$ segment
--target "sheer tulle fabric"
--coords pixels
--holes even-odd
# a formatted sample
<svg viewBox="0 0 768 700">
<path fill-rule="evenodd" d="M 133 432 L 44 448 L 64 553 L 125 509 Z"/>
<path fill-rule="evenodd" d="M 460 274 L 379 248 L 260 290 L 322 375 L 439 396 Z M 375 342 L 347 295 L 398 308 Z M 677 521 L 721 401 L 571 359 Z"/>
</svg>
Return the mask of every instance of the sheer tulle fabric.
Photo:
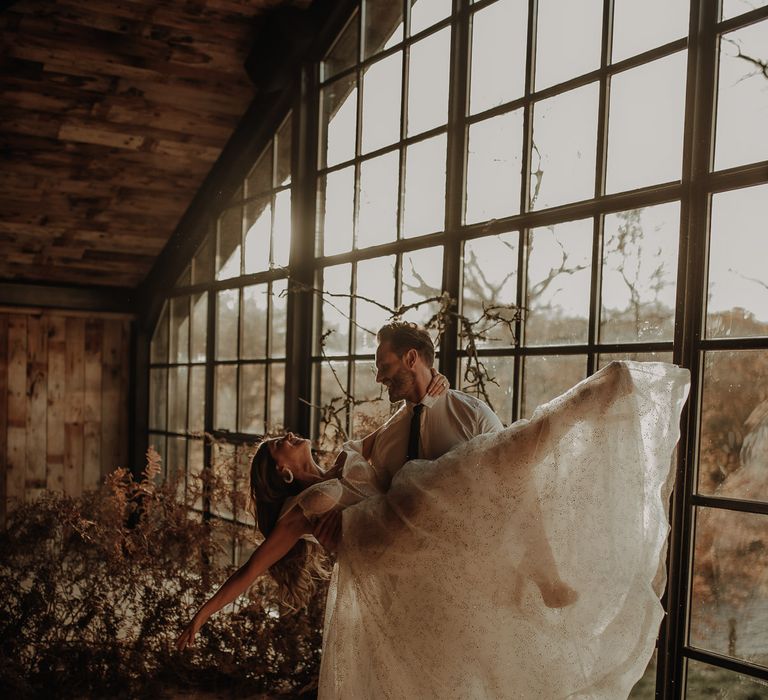
<svg viewBox="0 0 768 700">
<path fill-rule="evenodd" d="M 401 468 L 386 494 L 379 491 L 374 470 L 351 448 L 342 477 L 304 492 L 298 503 L 310 517 L 334 508 L 343 508 L 343 542 L 329 596 L 320 683 L 320 698 L 454 698 L 464 700 L 475 698 L 625 698 L 650 659 L 663 612 L 659 600 L 664 583 L 663 567 L 672 452 L 679 435 L 679 418 L 688 390 L 688 371 L 662 363 L 613 363 L 558 398 L 537 409 L 530 421 L 520 421 L 500 432 L 474 438 L 435 461 L 415 460 Z M 578 592 L 577 602 L 556 610 L 546 606 L 539 588 L 559 577 Z"/>
</svg>

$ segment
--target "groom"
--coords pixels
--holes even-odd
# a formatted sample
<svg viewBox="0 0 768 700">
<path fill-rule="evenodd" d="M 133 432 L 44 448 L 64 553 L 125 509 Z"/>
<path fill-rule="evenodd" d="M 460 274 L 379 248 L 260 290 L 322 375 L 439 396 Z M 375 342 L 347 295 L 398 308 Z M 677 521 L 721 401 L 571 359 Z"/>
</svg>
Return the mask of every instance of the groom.
<svg viewBox="0 0 768 700">
<path fill-rule="evenodd" d="M 433 460 L 443 455 L 458 443 L 467 441 L 478 435 L 503 429 L 501 421 L 483 401 L 462 392 L 450 389 L 437 396 L 429 396 L 426 391 L 433 378 L 434 346 L 428 332 L 412 323 L 396 321 L 382 327 L 377 334 L 378 345 L 376 353 L 377 382 L 386 387 L 391 402 L 403 401 L 401 406 L 385 424 L 362 440 L 360 446 L 362 454 L 372 464 L 385 488 L 407 460 L 419 458 Z M 328 550 L 335 551 L 341 539 L 341 512 L 331 512 L 320 520 L 314 531 L 315 538 Z"/>
</svg>

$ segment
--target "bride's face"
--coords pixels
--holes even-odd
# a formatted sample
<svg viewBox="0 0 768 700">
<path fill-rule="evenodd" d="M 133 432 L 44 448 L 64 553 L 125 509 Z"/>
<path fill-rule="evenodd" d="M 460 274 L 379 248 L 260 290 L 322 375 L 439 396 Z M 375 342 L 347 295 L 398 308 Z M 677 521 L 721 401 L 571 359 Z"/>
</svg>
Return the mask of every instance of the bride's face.
<svg viewBox="0 0 768 700">
<path fill-rule="evenodd" d="M 294 467 L 305 462 L 307 456 L 311 455 L 310 446 L 310 441 L 300 437 L 291 432 L 287 432 L 284 436 L 269 441 L 268 446 L 271 455 L 279 467 Z"/>
</svg>

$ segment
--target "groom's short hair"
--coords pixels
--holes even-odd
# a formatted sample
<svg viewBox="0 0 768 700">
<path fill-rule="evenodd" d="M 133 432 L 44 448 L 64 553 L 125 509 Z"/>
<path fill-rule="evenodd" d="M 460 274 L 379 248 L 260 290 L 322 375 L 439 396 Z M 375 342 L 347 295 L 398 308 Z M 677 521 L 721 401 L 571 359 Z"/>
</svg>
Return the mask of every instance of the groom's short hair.
<svg viewBox="0 0 768 700">
<path fill-rule="evenodd" d="M 435 352 L 433 342 L 428 332 L 414 323 L 402 321 L 393 321 L 381 327 L 377 334 L 378 343 L 388 342 L 393 351 L 400 357 L 411 349 L 415 349 L 427 367 L 432 367 L 434 363 Z"/>
</svg>

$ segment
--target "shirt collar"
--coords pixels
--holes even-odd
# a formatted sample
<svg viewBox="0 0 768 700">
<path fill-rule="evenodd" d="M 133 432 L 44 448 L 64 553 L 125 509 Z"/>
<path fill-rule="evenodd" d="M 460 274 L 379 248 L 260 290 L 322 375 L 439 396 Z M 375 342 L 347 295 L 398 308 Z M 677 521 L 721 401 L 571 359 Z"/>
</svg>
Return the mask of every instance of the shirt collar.
<svg viewBox="0 0 768 700">
<path fill-rule="evenodd" d="M 440 397 L 426 394 L 418 403 L 428 408 L 430 408 L 438 401 Z M 406 404 L 411 410 L 415 404 L 411 402 L 406 400 Z"/>
</svg>

